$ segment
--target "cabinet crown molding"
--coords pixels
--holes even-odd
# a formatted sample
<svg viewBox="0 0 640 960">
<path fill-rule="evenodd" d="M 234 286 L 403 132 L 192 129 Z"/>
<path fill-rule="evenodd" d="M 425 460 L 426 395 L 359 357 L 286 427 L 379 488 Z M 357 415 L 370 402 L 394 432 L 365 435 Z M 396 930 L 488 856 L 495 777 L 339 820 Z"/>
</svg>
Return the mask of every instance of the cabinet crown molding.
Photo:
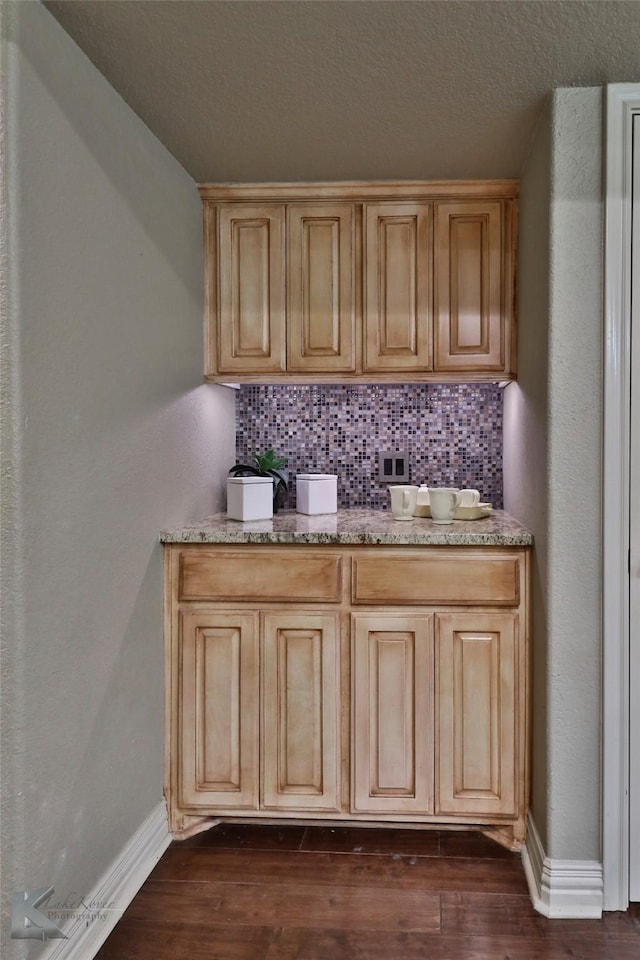
<svg viewBox="0 0 640 960">
<path fill-rule="evenodd" d="M 351 199 L 355 201 L 374 199 L 417 199 L 454 198 L 479 196 L 501 199 L 516 199 L 519 195 L 519 179 L 503 179 L 499 180 L 451 180 L 429 181 L 412 180 L 386 181 L 347 181 L 246 183 L 242 182 L 204 183 L 198 185 L 198 190 L 203 201 L 208 200 L 218 201 L 231 200 L 235 201 L 319 199 Z"/>
</svg>

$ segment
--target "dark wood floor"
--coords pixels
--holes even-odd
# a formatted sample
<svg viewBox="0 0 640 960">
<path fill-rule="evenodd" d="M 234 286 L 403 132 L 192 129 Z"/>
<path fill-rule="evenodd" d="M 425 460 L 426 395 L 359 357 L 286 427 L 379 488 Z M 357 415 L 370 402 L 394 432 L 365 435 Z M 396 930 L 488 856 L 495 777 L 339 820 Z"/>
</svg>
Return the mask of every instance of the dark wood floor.
<svg viewBox="0 0 640 960">
<path fill-rule="evenodd" d="M 290 826 L 225 825 L 182 843 L 172 844 L 99 953 L 98 960 L 562 960 L 640 960 L 640 910 L 606 914 L 601 921 L 547 920 L 532 909 L 520 858 L 476 833 Z"/>
</svg>

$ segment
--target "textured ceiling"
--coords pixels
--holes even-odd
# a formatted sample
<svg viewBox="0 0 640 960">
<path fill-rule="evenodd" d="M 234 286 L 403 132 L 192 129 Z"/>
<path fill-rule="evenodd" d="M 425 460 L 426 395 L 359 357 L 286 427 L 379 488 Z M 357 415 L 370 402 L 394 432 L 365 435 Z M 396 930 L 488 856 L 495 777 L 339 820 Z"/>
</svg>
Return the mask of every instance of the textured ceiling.
<svg viewBox="0 0 640 960">
<path fill-rule="evenodd" d="M 471 0 L 467 1 L 355 0 L 237 0 L 194 2 L 187 0 L 51 0 L 45 5 L 125 100 L 197 181 L 254 181 L 417 178 L 421 179 L 519 177 L 541 105 L 552 87 L 640 81 L 640 0 L 589 2 L 578 0 Z"/>
</svg>

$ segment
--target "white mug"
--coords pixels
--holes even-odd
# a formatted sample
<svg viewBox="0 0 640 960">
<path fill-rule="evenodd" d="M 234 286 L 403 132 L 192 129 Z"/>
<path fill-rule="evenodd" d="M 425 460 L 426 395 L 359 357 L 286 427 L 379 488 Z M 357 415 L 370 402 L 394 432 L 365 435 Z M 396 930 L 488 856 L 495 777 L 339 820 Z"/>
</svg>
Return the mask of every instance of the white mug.
<svg viewBox="0 0 640 960">
<path fill-rule="evenodd" d="M 465 489 L 460 490 L 459 499 L 459 507 L 472 507 L 477 506 L 480 502 L 480 494 L 478 490 L 465 488 Z"/>
<path fill-rule="evenodd" d="M 412 520 L 416 505 L 417 499 L 418 487 L 411 485 L 394 485 L 389 487 L 391 499 L 391 509 L 394 520 Z"/>
<path fill-rule="evenodd" d="M 431 516 L 434 523 L 439 524 L 448 524 L 452 523 L 456 508 L 460 503 L 460 492 L 454 488 L 429 488 Z"/>
</svg>

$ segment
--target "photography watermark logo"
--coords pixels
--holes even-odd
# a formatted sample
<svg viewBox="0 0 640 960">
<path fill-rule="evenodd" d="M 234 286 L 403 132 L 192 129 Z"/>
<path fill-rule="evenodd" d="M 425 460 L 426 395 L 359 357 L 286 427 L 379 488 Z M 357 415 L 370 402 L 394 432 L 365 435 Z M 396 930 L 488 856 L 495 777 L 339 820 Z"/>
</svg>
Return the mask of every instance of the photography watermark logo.
<svg viewBox="0 0 640 960">
<path fill-rule="evenodd" d="M 22 891 L 15 893 L 13 897 L 11 927 L 11 939 L 36 939 L 44 941 L 55 939 L 69 939 L 48 916 L 37 908 L 47 903 L 55 889 L 51 886 L 39 888 L 32 892 Z"/>
<path fill-rule="evenodd" d="M 30 891 L 21 891 L 14 894 L 10 935 L 12 939 L 35 939 L 45 941 L 53 939 L 70 939 L 69 935 L 64 933 L 57 925 L 56 921 L 64 924 L 72 936 L 82 926 L 87 927 L 96 920 L 106 921 L 115 913 L 122 914 L 122 909 L 116 907 L 115 901 L 108 901 L 73 892 L 51 902 L 54 886 L 49 886 Z"/>
</svg>

